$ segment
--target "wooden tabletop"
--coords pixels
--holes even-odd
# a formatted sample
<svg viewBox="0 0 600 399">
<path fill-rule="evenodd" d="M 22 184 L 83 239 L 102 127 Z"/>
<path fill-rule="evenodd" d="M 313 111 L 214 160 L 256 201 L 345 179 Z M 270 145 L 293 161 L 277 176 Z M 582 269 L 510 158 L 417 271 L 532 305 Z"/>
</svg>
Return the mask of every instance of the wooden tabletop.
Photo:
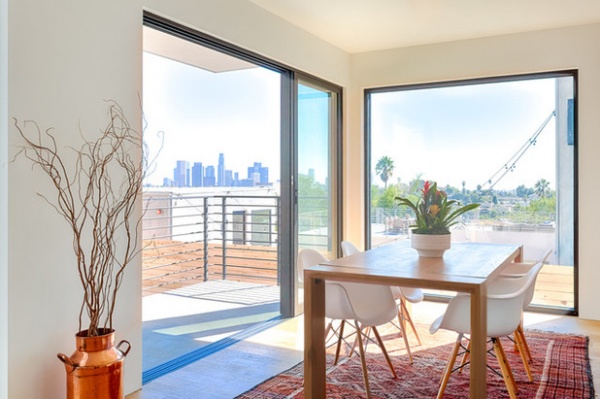
<svg viewBox="0 0 600 399">
<path fill-rule="evenodd" d="M 388 285 L 395 280 L 395 285 L 416 286 L 424 288 L 444 289 L 447 282 L 455 286 L 454 290 L 461 291 L 460 287 L 455 287 L 462 282 L 468 285 L 473 284 L 480 284 L 497 276 L 506 264 L 519 257 L 521 249 L 520 245 L 508 244 L 474 243 L 469 242 L 461 243 L 453 243 L 451 249 L 447 250 L 442 258 L 430 258 L 420 257 L 415 250 L 411 248 L 409 239 L 388 244 L 363 252 L 330 261 L 308 268 L 314 278 L 321 275 L 327 279 L 354 280 L 359 276 L 363 282 L 380 282 Z"/>
</svg>

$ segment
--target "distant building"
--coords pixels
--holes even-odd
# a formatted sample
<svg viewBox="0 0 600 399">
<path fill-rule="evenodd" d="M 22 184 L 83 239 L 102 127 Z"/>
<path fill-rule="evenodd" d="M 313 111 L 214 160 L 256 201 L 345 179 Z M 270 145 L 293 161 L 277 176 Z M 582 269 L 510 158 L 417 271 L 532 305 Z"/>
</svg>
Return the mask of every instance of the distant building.
<svg viewBox="0 0 600 399">
<path fill-rule="evenodd" d="M 189 186 L 189 163 L 182 160 L 178 160 L 175 167 L 173 177 L 173 185 L 176 187 L 185 187 Z"/>
<path fill-rule="evenodd" d="M 268 171 L 268 167 L 263 167 L 261 163 L 255 161 L 254 166 L 248 167 L 248 180 L 254 181 L 254 185 L 267 185 L 269 182 Z"/>
<path fill-rule="evenodd" d="M 216 186 L 216 181 L 215 170 L 214 166 L 208 166 L 205 168 L 205 172 L 203 184 L 204 187 L 212 187 Z"/>
<path fill-rule="evenodd" d="M 234 185 L 233 172 L 230 170 L 225 170 L 224 177 L 224 186 L 230 187 Z"/>
<path fill-rule="evenodd" d="M 204 184 L 204 168 L 202 163 L 200 162 L 195 162 L 192 168 L 192 186 L 195 187 L 202 187 Z"/>
<path fill-rule="evenodd" d="M 225 169 L 224 154 L 220 152 L 218 161 L 217 178 L 217 186 L 222 187 L 222 186 L 226 186 L 225 175 Z"/>
</svg>

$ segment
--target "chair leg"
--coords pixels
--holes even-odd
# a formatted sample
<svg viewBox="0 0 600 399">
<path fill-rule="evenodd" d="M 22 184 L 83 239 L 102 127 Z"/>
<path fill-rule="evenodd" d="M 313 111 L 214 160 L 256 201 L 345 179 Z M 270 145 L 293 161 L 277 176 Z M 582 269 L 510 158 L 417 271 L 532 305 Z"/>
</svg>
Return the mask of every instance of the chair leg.
<svg viewBox="0 0 600 399">
<path fill-rule="evenodd" d="M 351 348 L 350 354 L 347 356 L 350 357 L 356 352 L 356 344 L 357 346 L 359 332 L 357 330 L 356 336 L 354 340 L 353 344 Z M 365 335 L 368 336 L 370 331 L 370 327 L 366 327 L 365 330 L 366 330 Z M 366 344 L 365 342 L 365 350 L 366 348 L 367 342 Z"/>
<path fill-rule="evenodd" d="M 362 331 L 360 328 L 359 323 L 355 320 L 355 324 L 357 331 L 357 336 L 359 349 L 360 353 L 361 363 L 363 371 L 363 375 L 367 397 L 369 399 L 371 399 L 371 395 L 367 369 L 366 364 L 365 355 L 363 345 L 362 335 Z"/>
<path fill-rule="evenodd" d="M 498 361 L 504 381 L 511 399 L 517 399 L 517 388 L 512 371 L 509 364 L 502 346 L 498 338 L 492 338 L 493 345 Z"/>
<path fill-rule="evenodd" d="M 419 335 L 416 329 L 406 305 L 406 300 L 403 299 L 399 302 L 401 302 L 401 306 L 403 318 L 404 319 L 408 321 L 414 334 L 417 339 L 419 345 L 422 345 L 421 342 Z"/>
<path fill-rule="evenodd" d="M 440 383 L 440 387 L 438 392 L 437 399 L 441 399 L 442 398 L 448 382 L 456 357 L 458 353 L 463 336 L 463 334 L 459 334 L 456 340 L 452 349 Z"/>
<path fill-rule="evenodd" d="M 406 350 L 409 357 L 409 361 L 412 365 L 413 359 L 405 328 L 404 325 L 402 316 L 400 308 L 399 308 L 398 312 L 398 316 L 399 328 L 400 328 L 402 337 L 404 341 Z"/>
<path fill-rule="evenodd" d="M 390 358 L 378 331 L 374 325 L 372 329 L 386 360 L 389 366 L 392 373 L 394 379 L 398 378 L 397 377 L 396 373 Z"/>
<path fill-rule="evenodd" d="M 337 365 L 339 358 L 339 357 L 341 346 L 343 339 L 345 320 L 342 320 L 340 325 L 339 332 L 338 340 L 336 350 L 334 362 L 334 365 Z"/>
<path fill-rule="evenodd" d="M 469 339 L 467 346 L 467 348 L 464 353 L 460 364 L 460 368 L 458 369 L 458 373 L 462 373 L 463 367 L 464 366 L 465 366 L 468 361 L 470 356 L 471 342 Z"/>
<path fill-rule="evenodd" d="M 532 356 L 528 345 L 526 339 L 522 325 L 523 324 L 519 324 L 515 333 L 516 336 L 518 334 L 521 339 L 527 358 L 529 362 L 532 362 Z"/>
<path fill-rule="evenodd" d="M 514 336 L 518 351 L 520 356 L 529 381 L 533 383 L 533 378 L 527 357 L 526 352 L 524 341 L 524 337 L 519 333 L 515 332 Z"/>
</svg>

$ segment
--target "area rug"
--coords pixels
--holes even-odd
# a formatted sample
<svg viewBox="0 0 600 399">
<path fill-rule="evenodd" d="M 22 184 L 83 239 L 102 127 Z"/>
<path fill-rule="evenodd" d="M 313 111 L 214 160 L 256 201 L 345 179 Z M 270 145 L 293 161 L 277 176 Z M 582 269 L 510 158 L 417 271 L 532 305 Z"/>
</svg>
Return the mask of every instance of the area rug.
<svg viewBox="0 0 600 399">
<path fill-rule="evenodd" d="M 595 397 L 588 352 L 588 338 L 584 336 L 532 331 L 525 331 L 533 359 L 530 367 L 535 381 L 529 382 L 518 354 L 512 342 L 506 339 L 502 340 L 519 389 L 518 398 L 535 398 L 586 399 Z M 436 398 L 439 386 L 439 381 L 451 350 L 453 334 L 440 337 L 443 344 L 439 345 L 426 331 L 421 334 L 423 345 L 411 345 L 414 360 L 413 364 L 409 364 L 401 337 L 390 333 L 383 338 L 390 353 L 398 378 L 394 379 L 379 348 L 370 348 L 367 354 L 367 361 L 372 397 L 377 399 L 388 398 Z M 329 348 L 327 356 L 327 398 L 341 399 L 366 398 L 360 360 L 357 355 L 343 357 L 337 366 L 332 365 L 333 349 Z M 303 386 L 303 362 L 262 383 L 237 398 L 239 399 L 262 398 L 298 399 L 304 397 Z M 468 365 L 462 373 L 452 373 L 443 398 L 454 399 L 469 397 L 469 370 Z M 488 371 L 488 398 L 509 398 L 503 379 L 492 371 Z M 487 362 L 491 366 L 497 366 L 497 360 L 490 355 Z"/>
</svg>

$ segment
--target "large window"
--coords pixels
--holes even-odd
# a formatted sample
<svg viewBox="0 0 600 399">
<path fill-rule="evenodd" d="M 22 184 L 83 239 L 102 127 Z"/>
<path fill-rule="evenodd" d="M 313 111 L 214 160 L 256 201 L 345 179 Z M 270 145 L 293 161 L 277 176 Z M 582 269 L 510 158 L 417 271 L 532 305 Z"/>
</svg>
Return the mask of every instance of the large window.
<svg viewBox="0 0 600 399">
<path fill-rule="evenodd" d="M 368 246 L 376 246 L 394 240 L 401 240 L 410 238 L 410 210 L 396 205 L 395 196 L 417 196 L 425 181 L 434 181 L 452 198 L 464 203 L 481 203 L 478 209 L 465 215 L 463 221 L 453 232 L 453 241 L 509 242 L 523 244 L 526 261 L 540 259 L 547 250 L 552 250 L 539 280 L 534 304 L 551 308 L 572 310 L 576 309 L 574 286 L 576 260 L 575 245 L 576 128 L 575 73 L 554 73 L 507 78 L 367 90 L 366 101 L 368 107 L 367 144 L 369 201 L 368 206 Z"/>
</svg>

